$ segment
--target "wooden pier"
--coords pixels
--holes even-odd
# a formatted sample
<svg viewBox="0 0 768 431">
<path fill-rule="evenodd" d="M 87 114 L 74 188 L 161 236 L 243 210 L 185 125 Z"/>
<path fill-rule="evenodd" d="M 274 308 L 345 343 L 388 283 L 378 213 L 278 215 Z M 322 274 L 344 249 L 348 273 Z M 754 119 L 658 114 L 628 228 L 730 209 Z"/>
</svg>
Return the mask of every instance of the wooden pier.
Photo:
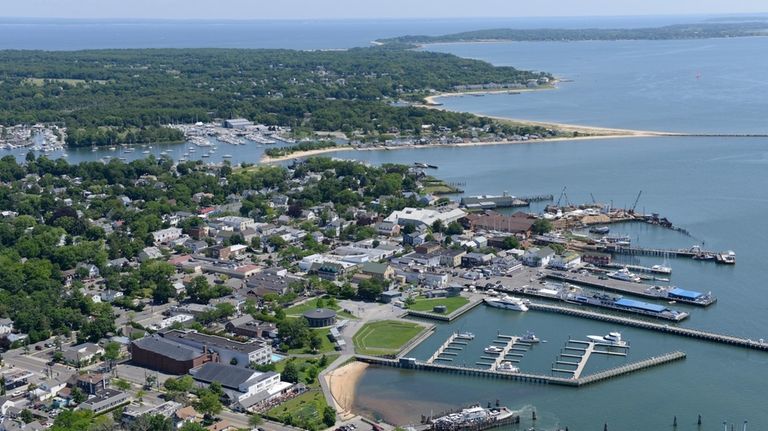
<svg viewBox="0 0 768 431">
<path fill-rule="evenodd" d="M 431 364 L 436 360 L 441 359 L 440 356 L 446 354 L 446 350 L 450 349 L 452 344 L 458 337 L 458 333 L 453 333 L 436 351 L 425 363 Z M 455 349 L 461 350 L 461 348 L 457 348 Z"/>
<path fill-rule="evenodd" d="M 569 353 L 561 353 L 560 356 L 566 359 L 578 359 L 578 362 L 560 360 L 556 360 L 555 364 L 552 369 L 552 372 L 565 373 L 571 375 L 573 379 L 579 379 L 584 370 L 592 354 L 601 354 L 625 357 L 628 346 L 616 346 L 590 341 L 582 341 L 569 339 L 563 350 L 568 351 L 576 351 L 581 352 L 581 356 Z M 608 350 L 602 350 L 601 347 L 614 348 L 622 351 L 613 352 Z M 574 366 L 574 369 L 558 368 L 556 365 Z M 584 347 L 574 347 L 570 344 L 580 345 Z"/>
<path fill-rule="evenodd" d="M 462 366 L 428 363 L 410 358 L 389 359 L 380 357 L 361 355 L 354 357 L 359 361 L 374 365 L 428 371 L 441 372 L 454 374 L 516 381 L 537 384 L 551 384 L 572 387 L 579 387 L 584 386 L 637 371 L 669 363 L 687 357 L 684 352 L 676 351 L 637 362 L 628 364 L 583 377 L 575 378 L 567 378 L 543 375 L 505 372 L 492 370 L 485 368 L 475 368 Z"/>
<path fill-rule="evenodd" d="M 763 351 L 768 351 L 768 344 L 763 340 L 757 341 L 741 337 L 714 333 L 695 329 L 673 326 L 646 321 L 611 315 L 569 307 L 538 303 L 531 303 L 527 306 L 532 310 L 552 312 L 572 316 L 613 323 L 682 336 L 723 344 Z"/>
</svg>

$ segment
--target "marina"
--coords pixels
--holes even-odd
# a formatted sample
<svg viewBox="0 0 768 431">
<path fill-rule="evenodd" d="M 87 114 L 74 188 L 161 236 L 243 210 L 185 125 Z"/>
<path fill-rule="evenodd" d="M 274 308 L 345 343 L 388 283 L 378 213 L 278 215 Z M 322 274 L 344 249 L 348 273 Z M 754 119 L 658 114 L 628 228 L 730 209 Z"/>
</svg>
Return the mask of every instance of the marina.
<svg viewBox="0 0 768 431">
<path fill-rule="evenodd" d="M 577 378 L 570 378 L 533 374 L 496 371 L 484 368 L 478 368 L 438 364 L 430 364 L 411 358 L 390 359 L 378 357 L 359 355 L 355 356 L 356 360 L 372 365 L 387 367 L 410 369 L 420 371 L 431 371 L 470 376 L 515 381 L 525 383 L 574 387 L 582 387 L 638 371 L 666 364 L 686 358 L 685 352 L 676 351 L 642 360 L 581 377 Z"/>
</svg>

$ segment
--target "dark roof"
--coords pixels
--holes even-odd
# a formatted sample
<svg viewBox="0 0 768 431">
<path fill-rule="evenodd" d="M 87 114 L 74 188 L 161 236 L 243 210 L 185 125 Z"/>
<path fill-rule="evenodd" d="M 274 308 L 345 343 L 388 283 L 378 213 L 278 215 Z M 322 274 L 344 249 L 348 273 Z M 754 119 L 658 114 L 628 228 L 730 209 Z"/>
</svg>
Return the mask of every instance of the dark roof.
<svg viewBox="0 0 768 431">
<path fill-rule="evenodd" d="M 202 350 L 192 347 L 174 342 L 157 335 L 154 335 L 134 341 L 133 344 L 144 350 L 147 350 L 163 356 L 169 357 L 176 360 L 183 361 L 191 360 L 199 357 L 203 354 Z"/>
<path fill-rule="evenodd" d="M 265 347 L 265 342 L 243 343 L 231 340 L 223 337 L 203 334 L 195 332 L 187 332 L 176 330 L 171 330 L 163 334 L 163 337 L 168 340 L 186 344 L 186 342 L 179 340 L 188 340 L 195 344 L 202 346 L 206 346 L 210 349 L 216 351 L 220 349 L 248 353 L 260 350 Z"/>
<path fill-rule="evenodd" d="M 317 309 L 308 311 L 303 314 L 304 317 L 308 319 L 327 319 L 336 317 L 336 312 L 329 309 L 319 308 Z"/>
<path fill-rule="evenodd" d="M 254 383 L 258 382 L 275 375 L 275 372 L 267 372 L 261 373 L 254 370 L 230 365 L 211 362 L 191 371 L 191 373 L 195 379 L 207 383 L 215 381 L 219 382 L 223 387 L 238 390 L 241 385 L 250 380 Z"/>
</svg>

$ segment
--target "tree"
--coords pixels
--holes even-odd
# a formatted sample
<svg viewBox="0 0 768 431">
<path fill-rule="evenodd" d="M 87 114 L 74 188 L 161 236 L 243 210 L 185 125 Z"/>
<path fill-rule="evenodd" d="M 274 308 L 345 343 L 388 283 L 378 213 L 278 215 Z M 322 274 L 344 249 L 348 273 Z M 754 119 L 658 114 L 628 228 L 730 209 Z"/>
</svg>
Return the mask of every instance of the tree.
<svg viewBox="0 0 768 431">
<path fill-rule="evenodd" d="M 158 414 L 154 415 L 148 414 L 143 414 L 136 418 L 128 427 L 128 431 L 173 431 L 173 423 L 172 419 Z"/>
<path fill-rule="evenodd" d="M 204 390 L 199 394 L 198 399 L 194 406 L 196 410 L 205 415 L 214 416 L 222 411 L 222 405 L 219 399 L 218 395 L 208 390 Z"/>
<path fill-rule="evenodd" d="M 459 235 L 463 233 L 464 231 L 463 227 L 458 222 L 454 221 L 449 224 L 445 231 L 446 235 Z"/>
<path fill-rule="evenodd" d="M 312 384 L 318 376 L 319 372 L 317 368 L 313 366 L 311 366 L 306 369 L 306 383 L 308 384 Z"/>
<path fill-rule="evenodd" d="M 546 233 L 552 230 L 552 225 L 550 221 L 545 219 L 539 219 L 533 224 L 532 229 L 533 233 L 539 235 Z"/>
<path fill-rule="evenodd" d="M 331 427 L 335 424 L 336 420 L 336 412 L 334 408 L 330 406 L 325 406 L 325 407 L 323 411 L 323 422 L 327 427 Z"/>
<path fill-rule="evenodd" d="M 119 359 L 120 351 L 120 347 L 119 343 L 115 342 L 108 342 L 104 347 L 105 352 L 104 359 L 111 362 L 115 361 Z"/>
<path fill-rule="evenodd" d="M 89 431 L 93 423 L 93 413 L 88 410 L 77 410 L 65 409 L 55 418 L 54 425 L 49 429 L 52 431 Z"/>
<path fill-rule="evenodd" d="M 35 418 L 31 411 L 25 408 L 21 411 L 20 416 L 20 417 L 25 424 L 27 424 L 34 421 L 36 419 Z"/>
<path fill-rule="evenodd" d="M 248 421 L 249 425 L 253 428 L 257 427 L 263 424 L 263 418 L 258 414 L 254 414 L 250 416 Z"/>
<path fill-rule="evenodd" d="M 200 424 L 195 422 L 186 422 L 180 429 L 179 427 L 179 431 L 207 431 L 207 428 Z"/>
<path fill-rule="evenodd" d="M 506 236 L 502 242 L 502 247 L 504 250 L 515 249 L 519 248 L 520 244 L 519 240 L 514 236 Z"/>
<path fill-rule="evenodd" d="M 285 366 L 281 375 L 281 380 L 287 382 L 294 383 L 298 383 L 299 377 L 298 369 L 293 361 L 289 361 Z"/>
<path fill-rule="evenodd" d="M 71 397 L 73 401 L 77 404 L 79 404 L 83 402 L 87 399 L 87 397 L 80 388 L 76 387 L 72 389 L 71 393 Z"/>
<path fill-rule="evenodd" d="M 383 282 L 377 279 L 370 279 L 361 281 L 358 285 L 358 289 L 357 294 L 360 299 L 364 301 L 375 301 L 378 297 L 384 290 L 384 286 Z"/>
<path fill-rule="evenodd" d="M 442 232 L 443 228 L 443 224 L 442 220 L 436 219 L 432 224 L 431 228 L 434 233 L 437 233 Z"/>
<path fill-rule="evenodd" d="M 310 348 L 313 352 L 317 352 L 321 347 L 322 345 L 322 341 L 318 335 L 314 332 L 313 331 L 310 337 L 309 344 Z"/>
<path fill-rule="evenodd" d="M 310 332 L 307 321 L 303 318 L 297 319 L 287 319 L 278 323 L 278 332 L 282 341 L 287 344 L 291 348 L 299 348 L 306 345 L 310 338 Z"/>
<path fill-rule="evenodd" d="M 127 381 L 122 379 L 113 379 L 113 385 L 119 389 L 125 391 L 129 390 L 131 388 L 131 384 Z"/>
</svg>

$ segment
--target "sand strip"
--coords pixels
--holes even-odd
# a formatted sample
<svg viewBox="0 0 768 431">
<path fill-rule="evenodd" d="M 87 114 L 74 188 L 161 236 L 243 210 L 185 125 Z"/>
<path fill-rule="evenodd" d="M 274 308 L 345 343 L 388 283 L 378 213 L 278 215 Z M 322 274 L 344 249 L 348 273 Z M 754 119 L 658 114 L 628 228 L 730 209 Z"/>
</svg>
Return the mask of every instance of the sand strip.
<svg viewBox="0 0 768 431">
<path fill-rule="evenodd" d="M 346 414 L 351 414 L 352 409 L 355 397 L 357 383 L 362 376 L 368 364 L 359 361 L 355 361 L 336 369 L 324 375 L 332 396 L 341 410 Z"/>
</svg>

